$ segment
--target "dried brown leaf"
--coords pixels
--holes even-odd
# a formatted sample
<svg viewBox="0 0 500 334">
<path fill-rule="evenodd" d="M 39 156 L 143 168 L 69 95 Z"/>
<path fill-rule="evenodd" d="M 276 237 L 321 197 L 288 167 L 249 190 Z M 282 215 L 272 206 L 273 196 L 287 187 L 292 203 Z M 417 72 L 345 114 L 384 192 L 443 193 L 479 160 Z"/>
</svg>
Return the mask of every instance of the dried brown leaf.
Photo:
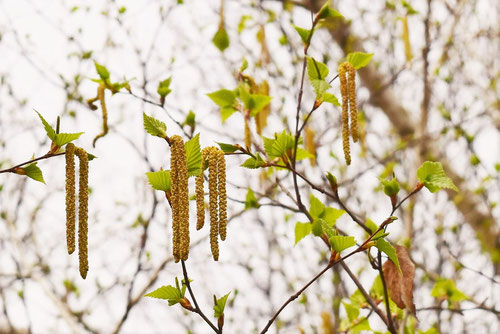
<svg viewBox="0 0 500 334">
<path fill-rule="evenodd" d="M 391 299 L 395 302 L 398 307 L 402 309 L 407 309 L 414 315 L 416 315 L 415 306 L 413 302 L 413 293 L 415 270 L 415 266 L 411 260 L 405 247 L 397 245 L 395 247 L 402 273 L 399 272 L 395 264 L 389 259 L 384 263 L 383 268 L 384 277 L 390 294 Z"/>
</svg>

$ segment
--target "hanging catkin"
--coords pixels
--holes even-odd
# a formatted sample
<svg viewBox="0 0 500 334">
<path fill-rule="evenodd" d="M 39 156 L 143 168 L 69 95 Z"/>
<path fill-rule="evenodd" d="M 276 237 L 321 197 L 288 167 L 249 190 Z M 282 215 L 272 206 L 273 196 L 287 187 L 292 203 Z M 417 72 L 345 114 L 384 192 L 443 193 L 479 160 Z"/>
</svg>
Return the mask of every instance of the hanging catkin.
<svg viewBox="0 0 500 334">
<path fill-rule="evenodd" d="M 84 279 L 86 278 L 89 266 L 88 265 L 88 171 L 88 156 L 86 151 L 81 148 L 76 148 L 75 153 L 79 159 L 79 208 L 78 213 L 79 219 L 78 230 L 79 264 L 80 275 Z"/>
<path fill-rule="evenodd" d="M 219 234 L 218 199 L 218 188 L 217 165 L 217 159 L 214 147 L 209 147 L 207 156 L 209 168 L 209 201 L 210 223 L 210 242 L 212 254 L 215 261 L 218 261 L 219 254 L 218 239 Z"/>
<path fill-rule="evenodd" d="M 226 166 L 225 161 L 224 152 L 217 148 L 215 151 L 217 155 L 217 176 L 218 198 L 218 210 L 219 222 L 219 233 L 222 241 L 226 240 L 227 226 L 227 206 L 226 183 Z"/>
<path fill-rule="evenodd" d="M 186 153 L 183 139 L 179 136 L 175 135 L 170 138 L 172 155 L 171 156 L 172 206 L 173 216 L 173 238 L 174 258 L 177 263 L 180 259 L 184 261 L 188 259 L 190 238 L 189 233 L 189 207 L 188 184 L 188 169 L 186 159 Z"/>
<path fill-rule="evenodd" d="M 342 137 L 343 149 L 346 162 L 347 165 L 350 165 L 351 161 L 350 153 L 349 132 L 349 124 L 348 103 L 349 99 L 347 83 L 347 75 L 346 63 L 342 63 L 338 69 L 338 73 L 340 82 L 340 86 L 342 98 L 342 113 L 341 117 L 342 127 Z"/>
<path fill-rule="evenodd" d="M 349 104 L 350 114 L 350 129 L 352 137 L 354 142 L 357 142 L 359 137 L 358 124 L 357 105 L 356 101 L 355 84 L 355 70 L 351 63 L 347 63 L 348 83 Z"/>
<path fill-rule="evenodd" d="M 75 228 L 76 216 L 75 193 L 76 192 L 75 185 L 75 167 L 74 154 L 75 148 L 74 144 L 70 143 L 66 146 L 65 156 L 66 164 L 66 237 L 68 254 L 72 254 L 75 250 Z"/>
</svg>

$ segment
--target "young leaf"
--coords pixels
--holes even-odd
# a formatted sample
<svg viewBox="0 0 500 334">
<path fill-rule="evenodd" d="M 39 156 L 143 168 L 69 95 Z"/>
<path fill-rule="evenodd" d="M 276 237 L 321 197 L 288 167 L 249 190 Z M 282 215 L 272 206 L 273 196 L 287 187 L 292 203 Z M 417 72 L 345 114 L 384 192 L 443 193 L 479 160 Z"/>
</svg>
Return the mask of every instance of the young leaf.
<svg viewBox="0 0 500 334">
<path fill-rule="evenodd" d="M 191 127 L 194 127 L 195 125 L 195 121 L 196 117 L 195 113 L 191 110 L 190 110 L 184 121 L 182 125 L 187 125 Z"/>
<path fill-rule="evenodd" d="M 355 245 L 356 243 L 355 238 L 352 236 L 344 236 L 336 235 L 338 236 L 334 236 L 329 239 L 330 244 L 334 250 L 338 253 L 342 252 L 342 251 Z"/>
<path fill-rule="evenodd" d="M 350 322 L 352 322 L 358 318 L 359 314 L 359 308 L 356 307 L 350 304 L 343 302 L 342 303 L 346 311 L 347 316 Z"/>
<path fill-rule="evenodd" d="M 219 106 L 222 107 L 232 106 L 234 104 L 236 96 L 235 96 L 234 92 L 226 89 L 222 89 L 217 91 L 207 94 L 208 97 Z"/>
<path fill-rule="evenodd" d="M 389 242 L 382 238 L 381 238 L 376 241 L 376 245 L 375 246 L 381 251 L 386 254 L 389 258 L 395 265 L 400 273 L 401 273 L 401 269 L 396 252 L 396 250 Z"/>
<path fill-rule="evenodd" d="M 250 104 L 248 108 L 251 112 L 251 116 L 253 117 L 255 116 L 267 106 L 270 102 L 272 98 L 272 97 L 266 95 L 256 94 L 251 94 L 250 97 Z"/>
<path fill-rule="evenodd" d="M 199 142 L 199 134 L 197 134 L 187 142 L 185 144 L 186 155 L 186 159 L 188 167 L 188 176 L 198 176 L 202 172 L 201 165 L 202 161 L 201 150 Z"/>
<path fill-rule="evenodd" d="M 98 62 L 94 61 L 95 67 L 97 72 L 101 79 L 105 81 L 109 79 L 110 75 L 109 72 L 105 66 L 99 64 Z"/>
<path fill-rule="evenodd" d="M 177 304 L 183 297 L 180 290 L 174 287 L 169 285 L 170 286 L 163 286 L 157 289 L 156 290 L 145 295 L 146 297 L 150 297 L 160 299 L 167 299 L 170 307 L 171 306 Z"/>
<path fill-rule="evenodd" d="M 171 83 L 172 77 L 170 77 L 160 82 L 157 89 L 157 93 L 162 97 L 164 98 L 165 97 L 171 92 L 171 89 L 169 87 Z"/>
<path fill-rule="evenodd" d="M 331 238 L 337 236 L 338 234 L 329 224 L 328 222 L 321 218 L 317 219 L 320 221 L 322 230 L 327 236 L 329 238 Z"/>
<path fill-rule="evenodd" d="M 330 2 L 332 1 L 327 1 L 319 11 L 317 15 L 317 17 L 320 19 L 337 18 L 344 17 L 339 12 L 330 7 Z"/>
<path fill-rule="evenodd" d="M 384 193 L 388 196 L 394 196 L 398 194 L 400 190 L 400 186 L 396 178 L 392 178 L 391 180 L 383 179 L 381 178 L 380 180 L 383 186 Z"/>
<path fill-rule="evenodd" d="M 38 115 L 40 119 L 41 120 L 46 132 L 49 139 L 51 139 L 51 141 L 55 141 L 56 137 L 56 132 L 42 116 L 39 112 L 35 110 L 35 111 Z"/>
<path fill-rule="evenodd" d="M 170 191 L 171 185 L 170 172 L 168 169 L 167 171 L 149 172 L 146 173 L 149 182 L 153 189 L 167 192 Z"/>
<path fill-rule="evenodd" d="M 156 136 L 161 138 L 165 138 L 166 136 L 166 127 L 165 123 L 143 113 L 143 120 L 144 128 L 146 132 L 153 136 Z"/>
<path fill-rule="evenodd" d="M 227 32 L 223 26 L 221 26 L 217 31 L 212 40 L 213 44 L 223 53 L 225 49 L 229 47 L 230 43 L 229 36 Z"/>
<path fill-rule="evenodd" d="M 302 148 L 298 148 L 297 151 L 296 155 L 296 159 L 297 161 L 314 157 L 315 156 L 306 150 Z"/>
<path fill-rule="evenodd" d="M 426 188 L 433 193 L 445 188 L 454 190 L 458 192 L 458 189 L 450 178 L 447 177 L 444 171 L 442 164 L 439 162 L 435 162 L 425 161 L 422 165 L 417 171 L 417 176 L 420 182 L 423 183 Z"/>
<path fill-rule="evenodd" d="M 308 222 L 306 223 L 302 223 L 298 222 L 300 223 L 296 223 L 295 228 L 295 245 L 301 240 L 305 237 L 311 233 L 312 229 L 312 224 Z"/>
<path fill-rule="evenodd" d="M 317 198 L 311 193 L 309 199 L 310 204 L 310 208 L 309 212 L 313 218 L 317 218 L 322 217 L 322 216 L 325 211 L 325 205 Z"/>
<path fill-rule="evenodd" d="M 407 309 L 414 315 L 416 315 L 415 306 L 413 302 L 413 282 L 415 274 L 415 266 L 409 257 L 406 248 L 397 244 L 396 246 L 397 257 L 401 267 L 401 271 L 399 271 L 394 262 L 390 259 L 385 262 L 383 266 L 383 272 L 391 298 L 400 309 Z"/>
<path fill-rule="evenodd" d="M 459 302 L 470 298 L 462 292 L 458 289 L 457 289 L 455 284 L 452 280 L 446 279 L 439 279 L 435 284 L 431 292 L 431 296 L 442 299 L 446 299 L 452 302 Z"/>
<path fill-rule="evenodd" d="M 39 167 L 38 168 L 36 161 L 35 163 L 31 163 L 31 164 L 23 168 L 23 169 L 28 177 L 32 178 L 34 180 L 45 184 L 45 183 L 42 172 Z"/>
<path fill-rule="evenodd" d="M 217 300 L 215 294 L 214 297 L 215 304 L 213 310 L 214 308 L 214 317 L 218 319 L 220 317 L 224 314 L 224 311 L 227 300 L 230 293 L 229 291 L 229 293 Z"/>
<path fill-rule="evenodd" d="M 255 194 L 251 188 L 248 188 L 245 201 L 245 210 L 247 210 L 251 208 L 259 208 L 260 206 L 256 197 Z"/>
<path fill-rule="evenodd" d="M 321 221 L 321 219 L 317 218 L 312 222 L 311 232 L 312 230 L 313 235 L 320 237 L 321 237 L 324 231 L 323 230 L 323 225 Z"/>
<path fill-rule="evenodd" d="M 81 133 L 62 133 L 56 134 L 56 139 L 55 137 L 54 143 L 59 147 L 61 147 L 79 138 L 83 133 L 84 132 L 79 132 Z"/>
<path fill-rule="evenodd" d="M 340 218 L 345 212 L 345 211 L 330 207 L 326 207 L 322 218 L 327 222 L 330 227 L 334 226 L 338 218 Z"/>
<path fill-rule="evenodd" d="M 311 79 L 311 84 L 313 87 L 313 89 L 317 96 L 319 97 L 323 96 L 328 89 L 331 88 L 331 85 L 324 80 L 314 79 L 312 81 Z"/>
<path fill-rule="evenodd" d="M 259 154 L 258 155 L 257 153 L 256 158 L 252 157 L 246 160 L 241 166 L 246 168 L 253 169 L 259 168 L 263 166 L 265 163 Z"/>
<path fill-rule="evenodd" d="M 317 80 L 325 80 L 329 73 L 329 70 L 327 66 L 321 62 L 320 62 L 316 60 L 312 57 L 308 56 L 307 59 L 307 70 L 308 76 L 310 81 Z"/>
<path fill-rule="evenodd" d="M 293 25 L 294 28 L 297 32 L 301 38 L 304 44 L 307 44 L 309 40 L 310 37 L 309 37 L 312 32 L 311 30 L 306 29 Z"/>
<path fill-rule="evenodd" d="M 346 58 L 347 61 L 352 64 L 355 69 L 359 69 L 368 65 L 370 61 L 374 54 L 370 53 L 356 52 L 352 52 L 354 53 L 349 53 Z"/>
<path fill-rule="evenodd" d="M 226 153 L 232 153 L 238 150 L 239 148 L 238 146 L 230 144 L 222 143 L 217 143 L 222 151 Z"/>
<path fill-rule="evenodd" d="M 225 106 L 227 107 L 222 107 L 220 111 L 221 113 L 221 118 L 223 124 L 232 114 L 233 114 L 238 110 L 230 106 Z"/>
<path fill-rule="evenodd" d="M 334 94 L 328 93 L 323 93 L 321 99 L 322 97 L 323 102 L 330 103 L 336 106 L 340 106 L 340 104 L 337 98 Z"/>
</svg>

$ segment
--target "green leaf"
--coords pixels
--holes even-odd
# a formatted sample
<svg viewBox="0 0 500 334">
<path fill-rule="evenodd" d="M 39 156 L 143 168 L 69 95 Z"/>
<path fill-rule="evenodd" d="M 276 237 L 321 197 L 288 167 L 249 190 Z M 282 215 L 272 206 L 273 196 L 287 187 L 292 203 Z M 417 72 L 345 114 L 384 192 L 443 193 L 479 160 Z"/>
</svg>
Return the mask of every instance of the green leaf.
<svg viewBox="0 0 500 334">
<path fill-rule="evenodd" d="M 295 226 L 295 245 L 301 240 L 305 237 L 311 233 L 312 229 L 312 224 L 308 222 L 306 223 L 302 223 L 298 222 Z"/>
<path fill-rule="evenodd" d="M 201 150 L 199 142 L 199 134 L 198 134 L 185 143 L 186 157 L 187 164 L 188 168 L 188 176 L 197 176 L 201 174 L 202 170 L 201 168 L 202 160 Z"/>
<path fill-rule="evenodd" d="M 232 106 L 234 104 L 236 96 L 235 95 L 233 91 L 225 89 L 223 89 L 210 93 L 207 94 L 208 97 L 219 106 L 222 107 Z"/>
<path fill-rule="evenodd" d="M 105 81 L 109 79 L 110 75 L 109 72 L 105 66 L 99 64 L 98 62 L 94 61 L 95 67 L 97 72 L 101 79 Z"/>
<path fill-rule="evenodd" d="M 165 123 L 161 121 L 149 116 L 144 113 L 143 114 L 143 120 L 144 128 L 146 132 L 153 136 L 156 136 L 161 138 L 165 138 L 166 136 L 166 127 Z"/>
<path fill-rule="evenodd" d="M 323 233 L 323 229 L 321 219 L 316 218 L 312 223 L 311 232 L 312 230 L 313 235 L 320 237 Z"/>
<path fill-rule="evenodd" d="M 266 95 L 256 94 L 251 94 L 250 97 L 250 104 L 249 108 L 251 112 L 251 116 L 254 117 L 268 105 L 272 99 L 272 97 Z"/>
<path fill-rule="evenodd" d="M 323 102 L 330 103 L 336 106 L 340 106 L 340 104 L 337 98 L 334 94 L 327 93 L 323 93 L 323 94 L 321 97 L 323 101 Z"/>
<path fill-rule="evenodd" d="M 323 63 L 316 60 L 312 57 L 308 56 L 307 59 L 307 70 L 308 76 L 311 81 L 316 79 L 321 80 L 325 80 L 329 73 L 329 70 L 327 66 Z"/>
<path fill-rule="evenodd" d="M 219 317 L 223 316 L 226 303 L 230 292 L 229 293 L 219 299 L 216 299 L 216 297 L 214 294 L 214 317 L 218 319 Z"/>
<path fill-rule="evenodd" d="M 312 32 L 311 30 L 302 28 L 295 25 L 293 25 L 294 28 L 297 32 L 302 40 L 304 44 L 307 44 L 309 40 L 309 37 Z"/>
<path fill-rule="evenodd" d="M 344 17 L 339 12 L 330 7 L 330 2 L 332 1 L 327 1 L 319 11 L 317 15 L 319 19 L 337 18 Z"/>
<path fill-rule="evenodd" d="M 185 119 L 182 125 L 187 125 L 191 127 L 194 127 L 195 125 L 195 121 L 196 117 L 195 113 L 191 110 L 190 110 Z"/>
<path fill-rule="evenodd" d="M 239 149 L 239 147 L 235 145 L 223 143 L 219 143 L 219 142 L 217 143 L 222 151 L 226 153 L 233 153 Z"/>
<path fill-rule="evenodd" d="M 328 222 L 321 218 L 317 219 L 320 221 L 322 230 L 327 236 L 329 238 L 331 238 L 337 236 L 338 234 L 329 224 Z"/>
<path fill-rule="evenodd" d="M 164 98 L 165 97 L 171 92 L 171 89 L 169 87 L 171 83 L 172 77 L 170 77 L 160 82 L 157 89 L 157 93 L 162 97 Z"/>
<path fill-rule="evenodd" d="M 61 147 L 79 138 L 83 133 L 84 132 L 79 132 L 81 133 L 62 133 L 56 134 L 56 137 L 54 143 L 59 147 Z"/>
<path fill-rule="evenodd" d="M 229 37 L 227 33 L 227 32 L 223 26 L 220 26 L 213 38 L 212 41 L 215 46 L 223 53 L 225 49 L 229 47 L 230 43 Z"/>
<path fill-rule="evenodd" d="M 373 234 L 378 228 L 378 227 L 372 220 L 368 218 L 365 224 L 371 231 L 370 235 L 371 234 Z M 382 236 L 385 233 L 383 229 L 378 232 L 374 236 L 372 239 L 372 240 L 376 240 Z"/>
<path fill-rule="evenodd" d="M 309 199 L 310 207 L 309 212 L 313 218 L 317 218 L 322 217 L 322 216 L 325 211 L 325 205 L 317 198 L 311 193 L 309 197 Z"/>
<path fill-rule="evenodd" d="M 439 279 L 435 284 L 431 292 L 431 296 L 438 298 L 443 298 L 448 300 L 451 302 L 459 302 L 470 298 L 462 292 L 458 289 L 457 289 L 455 284 L 452 280 L 448 279 Z"/>
<path fill-rule="evenodd" d="M 23 168 L 23 169 L 26 173 L 26 177 L 27 176 L 34 180 L 45 184 L 45 183 L 41 169 L 38 167 L 36 161 L 35 163 L 31 163 L 31 164 Z"/>
<path fill-rule="evenodd" d="M 396 178 L 392 178 L 391 180 L 383 179 L 381 178 L 380 180 L 383 186 L 384 193 L 388 196 L 391 197 L 391 196 L 395 196 L 399 193 L 400 189 L 400 186 Z"/>
<path fill-rule="evenodd" d="M 257 153 L 256 158 L 252 157 L 246 160 L 241 166 L 246 168 L 253 169 L 259 168 L 263 166 L 265 163 L 265 161 L 261 158 L 260 154 Z"/>
<path fill-rule="evenodd" d="M 163 286 L 145 295 L 146 297 L 150 297 L 160 299 L 167 299 L 170 306 L 174 305 L 179 302 L 179 300 L 183 298 L 183 297 L 180 290 L 174 287 L 169 285 L 170 286 Z"/>
<path fill-rule="evenodd" d="M 335 224 L 337 219 L 341 217 L 345 212 L 344 210 L 340 210 L 335 208 L 327 207 L 326 207 L 322 217 L 328 224 L 332 228 Z"/>
<path fill-rule="evenodd" d="M 41 120 L 46 132 L 49 139 L 51 139 L 51 141 L 55 141 L 56 137 L 56 135 L 55 131 L 49 124 L 42 116 L 39 112 L 35 110 L 35 111 L 38 115 L 40 119 Z"/>
<path fill-rule="evenodd" d="M 233 114 L 238 110 L 236 109 L 231 106 L 227 106 L 222 108 L 221 107 L 220 113 L 221 111 L 221 119 L 223 123 Z"/>
<path fill-rule="evenodd" d="M 347 303 L 343 302 L 341 303 L 343 304 L 347 314 L 347 316 L 350 322 L 352 322 L 358 318 L 359 314 L 359 308 Z"/>
<path fill-rule="evenodd" d="M 323 96 L 328 89 L 331 88 L 331 85 L 324 80 L 314 79 L 315 80 L 311 80 L 311 84 L 316 95 L 320 97 Z"/>
<path fill-rule="evenodd" d="M 298 147 L 296 155 L 296 159 L 297 161 L 314 157 L 315 156 L 306 150 Z"/>
<path fill-rule="evenodd" d="M 251 208 L 259 208 L 260 206 L 256 197 L 255 194 L 251 188 L 248 188 L 245 201 L 245 210 L 247 210 Z"/>
<path fill-rule="evenodd" d="M 331 245 L 333 249 L 334 250 L 338 253 L 342 252 L 342 251 L 355 245 L 356 243 L 355 238 L 352 236 L 344 236 L 336 235 L 338 236 L 334 236 L 329 239 Z"/>
<path fill-rule="evenodd" d="M 439 162 L 434 162 L 426 161 L 417 171 L 417 176 L 420 182 L 423 183 L 426 188 L 433 193 L 445 188 L 454 190 L 458 192 L 458 189 L 450 178 L 447 177 L 444 171 L 442 164 Z"/>
<path fill-rule="evenodd" d="M 364 67 L 368 65 L 370 61 L 374 54 L 373 53 L 353 52 L 354 53 L 349 53 L 346 58 L 347 61 L 352 64 L 355 69 L 359 69 Z"/>
<path fill-rule="evenodd" d="M 147 172 L 146 174 L 148 178 L 148 180 L 153 189 L 167 192 L 170 191 L 171 185 L 170 171 L 169 170 L 165 171 L 161 170 L 163 171 L 151 172 Z"/>
<path fill-rule="evenodd" d="M 391 261 L 395 264 L 398 269 L 401 275 L 402 273 L 401 268 L 399 262 L 396 252 L 395 248 L 387 241 L 383 238 L 379 238 L 381 239 L 376 240 L 376 244 L 375 246 L 381 251 L 387 255 Z"/>
<path fill-rule="evenodd" d="M 370 290 L 370 296 L 371 296 L 375 299 L 382 299 L 384 295 L 384 289 L 380 275 L 378 275 L 375 279 Z"/>
</svg>

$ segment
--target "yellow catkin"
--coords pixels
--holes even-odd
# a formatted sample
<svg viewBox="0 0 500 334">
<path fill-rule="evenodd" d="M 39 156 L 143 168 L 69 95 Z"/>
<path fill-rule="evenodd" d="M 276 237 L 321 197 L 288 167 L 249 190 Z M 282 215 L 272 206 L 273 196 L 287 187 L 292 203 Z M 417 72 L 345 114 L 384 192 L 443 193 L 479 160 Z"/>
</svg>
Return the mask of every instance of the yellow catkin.
<svg viewBox="0 0 500 334">
<path fill-rule="evenodd" d="M 218 203 L 218 185 L 217 164 L 217 160 L 215 152 L 216 148 L 214 147 L 209 147 L 207 151 L 207 156 L 209 168 L 209 201 L 210 223 L 210 240 L 211 250 L 214 260 L 218 262 L 219 252 L 218 242 L 219 230 Z"/>
<path fill-rule="evenodd" d="M 95 148 L 95 145 L 98 139 L 105 136 L 108 132 L 108 122 L 107 124 L 108 118 L 107 109 L 105 99 L 105 86 L 101 84 L 98 88 L 97 92 L 97 96 L 100 102 L 102 111 L 102 118 L 103 128 L 102 132 L 95 137 L 93 141 L 93 145 Z"/>
<path fill-rule="evenodd" d="M 333 334 L 331 320 L 330 314 L 327 312 L 323 311 L 321 314 L 322 322 L 321 328 L 322 330 L 322 334 Z"/>
<path fill-rule="evenodd" d="M 352 137 L 354 142 L 357 142 L 359 137 L 357 108 L 356 97 L 355 76 L 356 78 L 355 70 L 351 63 L 347 63 L 347 70 L 349 78 L 348 79 L 348 93 L 349 97 L 350 121 L 350 129 Z"/>
<path fill-rule="evenodd" d="M 197 218 L 197 222 L 196 229 L 199 230 L 204 227 L 205 213 L 204 190 L 204 175 L 202 170 L 202 173 L 198 176 L 197 176 L 195 181 L 196 185 L 196 194 Z M 204 159 L 202 159 L 202 164 L 204 164 Z"/>
<path fill-rule="evenodd" d="M 267 118 L 270 113 L 270 104 L 269 104 L 261 110 L 255 117 L 256 126 L 256 130 L 259 135 L 263 135 L 262 134 L 263 129 L 267 126 Z M 262 94 L 268 96 L 269 94 L 269 85 L 267 81 L 263 81 L 259 86 L 259 94 Z"/>
<path fill-rule="evenodd" d="M 172 176 L 172 206 L 174 206 L 173 210 L 176 214 L 174 217 L 174 223 L 177 228 L 177 238 L 178 259 L 185 261 L 189 258 L 189 205 L 188 182 L 188 171 L 186 159 L 186 150 L 184 147 L 184 142 L 180 136 L 173 136 L 170 138 L 172 145 L 171 176 Z"/>
<path fill-rule="evenodd" d="M 344 63 L 339 66 L 338 71 L 339 78 L 342 98 L 342 115 L 341 119 L 342 125 L 342 135 L 343 149 L 346 162 L 347 165 L 350 165 L 351 161 L 350 153 L 349 138 L 349 125 L 348 102 L 349 101 L 348 94 L 347 80 L 346 71 L 347 73 L 346 63 Z"/>
<path fill-rule="evenodd" d="M 402 37 L 404 44 L 405 50 L 405 54 L 407 62 L 411 62 L 411 61 L 413 57 L 409 36 L 409 30 L 407 16 L 406 16 L 402 19 L 403 27 Z"/>
<path fill-rule="evenodd" d="M 175 135 L 170 138 L 172 154 L 171 163 L 172 198 L 172 204 L 174 215 L 173 219 L 174 233 L 174 258 L 185 261 L 188 259 L 190 238 L 189 233 L 189 206 L 188 183 L 188 171 L 186 159 L 186 153 L 183 139 L 179 136 Z"/>
<path fill-rule="evenodd" d="M 315 132 L 311 127 L 307 126 L 306 125 L 305 132 L 305 146 L 306 150 L 313 155 L 309 158 L 311 166 L 316 166 L 316 149 L 315 136 Z"/>
<path fill-rule="evenodd" d="M 216 149 L 217 159 L 217 176 L 218 198 L 218 203 L 219 229 L 219 233 L 222 241 L 226 239 L 227 227 L 227 205 L 226 182 L 226 168 L 224 152 L 219 149 Z"/>
<path fill-rule="evenodd" d="M 88 172 L 89 174 L 88 165 L 88 156 L 86 151 L 81 148 L 76 148 L 75 153 L 79 159 L 79 204 L 78 217 L 79 215 L 78 234 L 79 260 L 79 269 L 81 277 L 85 280 L 89 268 L 88 263 Z"/>
<path fill-rule="evenodd" d="M 251 148 L 251 135 L 249 123 L 249 120 L 245 117 L 244 131 L 245 139 L 244 137 L 245 146 L 249 151 Z"/>
<path fill-rule="evenodd" d="M 68 253 L 71 254 L 75 251 L 75 228 L 76 216 L 75 193 L 75 167 L 74 154 L 75 148 L 74 144 L 70 143 L 66 146 L 65 156 L 66 164 L 66 237 Z"/>
</svg>

